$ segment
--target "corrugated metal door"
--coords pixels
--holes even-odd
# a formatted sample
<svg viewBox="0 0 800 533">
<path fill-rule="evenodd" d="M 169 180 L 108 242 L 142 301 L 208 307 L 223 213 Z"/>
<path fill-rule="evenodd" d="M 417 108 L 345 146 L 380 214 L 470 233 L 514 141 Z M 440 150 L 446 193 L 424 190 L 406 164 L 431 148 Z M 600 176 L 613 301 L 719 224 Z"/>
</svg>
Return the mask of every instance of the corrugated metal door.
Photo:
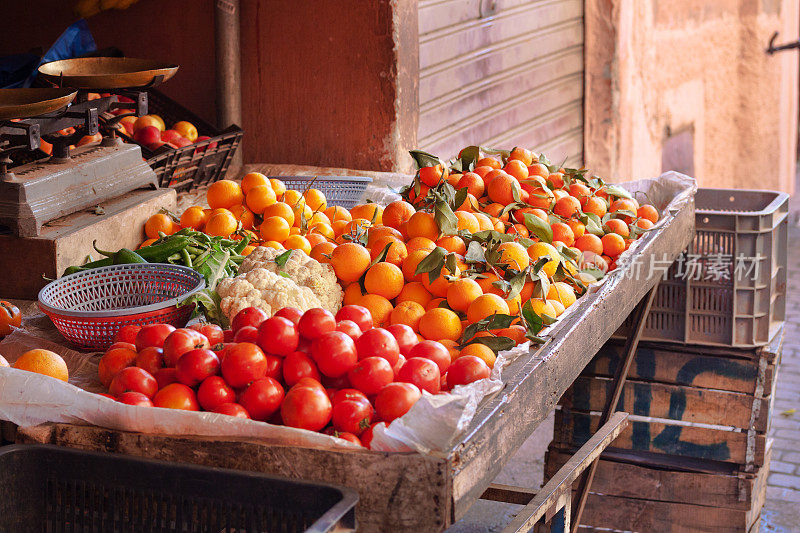
<svg viewBox="0 0 800 533">
<path fill-rule="evenodd" d="M 583 160 L 583 47 L 584 38 L 583 0 L 419 0 L 420 65 L 419 104 L 419 148 L 444 157 L 453 157 L 461 147 L 478 144 L 495 147 L 523 146 L 545 153 L 550 159 L 560 161 L 567 157 L 569 165 L 581 165 Z"/>
</svg>

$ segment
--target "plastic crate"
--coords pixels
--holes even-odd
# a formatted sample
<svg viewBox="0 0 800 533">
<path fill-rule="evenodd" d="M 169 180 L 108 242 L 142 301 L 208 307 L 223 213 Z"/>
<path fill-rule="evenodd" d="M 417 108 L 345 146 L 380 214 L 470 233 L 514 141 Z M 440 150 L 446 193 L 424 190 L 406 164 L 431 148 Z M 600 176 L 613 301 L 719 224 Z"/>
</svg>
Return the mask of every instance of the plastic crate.
<svg viewBox="0 0 800 533">
<path fill-rule="evenodd" d="M 136 458 L 123 455 L 89 452 L 46 445 L 15 445 L 0 448 L 0 532 L 52 531 L 158 531 L 197 532 L 202 531 L 315 532 L 355 530 L 355 508 L 359 496 L 352 490 L 331 485 L 291 480 L 255 473 Z"/>
<path fill-rule="evenodd" d="M 161 187 L 168 187 L 184 191 L 222 179 L 230 164 L 243 136 L 243 131 L 239 126 L 233 125 L 223 130 L 218 129 L 158 91 L 151 88 L 148 92 L 148 113 L 161 116 L 168 128 L 179 121 L 188 121 L 197 128 L 199 136 L 209 136 L 210 139 L 194 143 L 185 147 L 176 149 L 165 145 L 154 151 L 140 144 L 145 159 L 157 175 Z M 136 142 L 128 135 L 118 134 L 128 142 Z"/>
<path fill-rule="evenodd" d="M 642 340 L 664 342 L 748 348 L 767 345 L 785 318 L 787 271 L 788 194 L 774 191 L 711 189 L 699 189 L 696 195 L 696 235 L 684 256 L 671 266 L 658 288 L 642 334 Z M 632 323 L 627 320 L 616 334 L 624 337 L 632 330 Z M 754 257 L 762 257 L 756 269 Z"/>
<path fill-rule="evenodd" d="M 269 176 L 273 178 L 277 178 L 284 182 L 288 189 L 303 191 L 309 188 L 316 188 L 325 194 L 328 205 L 340 206 L 348 210 L 358 204 L 362 197 L 368 184 L 372 182 L 372 178 L 360 176 L 325 176 Z"/>
</svg>

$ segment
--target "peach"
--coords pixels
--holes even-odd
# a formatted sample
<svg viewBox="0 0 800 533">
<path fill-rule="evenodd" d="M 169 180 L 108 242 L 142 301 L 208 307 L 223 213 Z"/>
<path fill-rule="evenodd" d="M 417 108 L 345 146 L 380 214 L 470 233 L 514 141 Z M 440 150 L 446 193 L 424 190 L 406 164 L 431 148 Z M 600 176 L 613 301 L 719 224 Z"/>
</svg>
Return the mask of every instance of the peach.
<svg viewBox="0 0 800 533">
<path fill-rule="evenodd" d="M 148 146 L 157 142 L 161 142 L 160 135 L 160 130 L 155 126 L 149 125 L 137 130 L 135 130 L 134 139 L 137 143 Z"/>
<path fill-rule="evenodd" d="M 184 137 L 180 133 L 173 129 L 169 129 L 161 132 L 161 140 L 165 142 L 170 143 L 177 144 L 177 140 Z"/>
<path fill-rule="evenodd" d="M 190 123 L 186 121 L 180 121 L 173 125 L 173 129 L 177 131 L 183 136 L 187 138 L 190 142 L 194 142 L 198 137 L 198 132 L 195 126 Z"/>
<path fill-rule="evenodd" d="M 137 121 L 137 117 L 133 116 L 129 116 L 121 119 L 119 123 L 120 125 L 121 123 L 129 135 L 133 135 L 134 132 L 133 127 L 134 123 Z"/>
<path fill-rule="evenodd" d="M 163 122 L 153 116 L 149 115 L 144 115 L 136 120 L 133 126 L 134 133 L 143 128 L 148 126 L 152 126 L 161 131 Z"/>
<path fill-rule="evenodd" d="M 157 121 L 158 122 L 158 126 L 161 131 L 163 131 L 167 128 L 164 121 L 159 115 L 153 114 L 146 115 L 150 117 L 151 117 Z"/>
</svg>

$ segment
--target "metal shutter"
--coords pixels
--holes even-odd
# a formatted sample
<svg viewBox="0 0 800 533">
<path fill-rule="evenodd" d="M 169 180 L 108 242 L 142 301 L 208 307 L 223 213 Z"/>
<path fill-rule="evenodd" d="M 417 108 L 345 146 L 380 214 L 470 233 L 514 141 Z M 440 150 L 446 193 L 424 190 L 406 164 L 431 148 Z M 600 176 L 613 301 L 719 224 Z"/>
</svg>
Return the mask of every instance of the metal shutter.
<svg viewBox="0 0 800 533">
<path fill-rule="evenodd" d="M 544 153 L 552 160 L 560 162 L 566 157 L 570 166 L 583 163 L 583 51 L 584 37 L 583 0 L 419 0 L 420 64 L 419 99 L 419 148 L 444 157 L 453 157 L 461 147 L 476 144 L 494 147 L 524 146 Z"/>
</svg>

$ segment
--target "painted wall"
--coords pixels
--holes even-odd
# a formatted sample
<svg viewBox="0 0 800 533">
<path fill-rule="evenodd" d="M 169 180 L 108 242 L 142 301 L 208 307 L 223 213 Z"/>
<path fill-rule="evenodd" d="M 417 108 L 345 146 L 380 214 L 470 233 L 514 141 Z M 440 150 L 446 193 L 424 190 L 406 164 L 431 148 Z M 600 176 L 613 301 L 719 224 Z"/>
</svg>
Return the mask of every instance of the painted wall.
<svg viewBox="0 0 800 533">
<path fill-rule="evenodd" d="M 600 173 L 621 179 L 649 177 L 661 172 L 662 148 L 668 137 L 682 132 L 693 138 L 693 171 L 701 186 L 793 190 L 796 160 L 798 84 L 798 52 L 785 52 L 770 56 L 764 52 L 772 32 L 781 31 L 781 42 L 798 38 L 798 0 L 587 0 L 585 153 L 587 165 Z"/>
</svg>

